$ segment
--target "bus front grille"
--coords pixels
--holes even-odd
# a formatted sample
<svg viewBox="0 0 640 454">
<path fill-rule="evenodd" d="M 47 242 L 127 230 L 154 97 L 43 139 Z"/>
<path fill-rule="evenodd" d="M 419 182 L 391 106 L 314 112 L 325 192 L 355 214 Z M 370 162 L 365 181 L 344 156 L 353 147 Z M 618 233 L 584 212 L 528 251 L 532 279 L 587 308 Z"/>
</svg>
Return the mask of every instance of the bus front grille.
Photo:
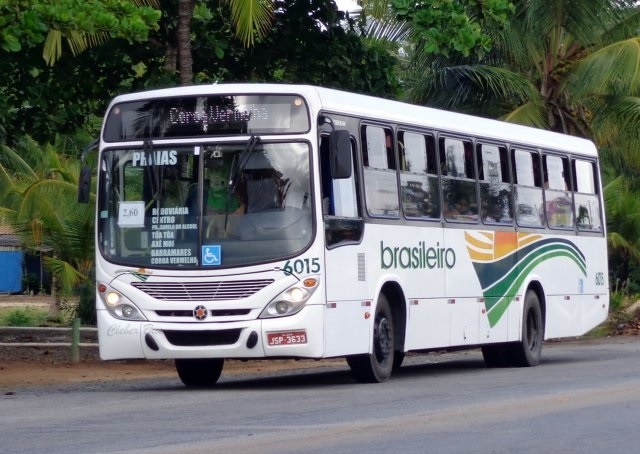
<svg viewBox="0 0 640 454">
<path fill-rule="evenodd" d="M 229 345 L 233 344 L 237 342 L 241 333 L 241 329 L 228 329 L 226 330 L 204 331 L 190 331 L 162 330 L 170 344 L 177 346 L 206 346 Z"/>
<path fill-rule="evenodd" d="M 232 300 L 246 298 L 254 294 L 274 282 L 274 279 L 261 279 L 259 280 L 223 281 L 197 282 L 133 282 L 132 286 L 159 300 L 172 301 L 183 301 L 187 300 L 196 301 Z"/>
<path fill-rule="evenodd" d="M 221 309 L 219 310 L 210 310 L 209 313 L 212 317 L 229 317 L 248 315 L 251 311 L 250 309 Z M 163 317 L 183 317 L 194 318 L 194 310 L 156 310 L 155 312 L 158 316 Z"/>
</svg>

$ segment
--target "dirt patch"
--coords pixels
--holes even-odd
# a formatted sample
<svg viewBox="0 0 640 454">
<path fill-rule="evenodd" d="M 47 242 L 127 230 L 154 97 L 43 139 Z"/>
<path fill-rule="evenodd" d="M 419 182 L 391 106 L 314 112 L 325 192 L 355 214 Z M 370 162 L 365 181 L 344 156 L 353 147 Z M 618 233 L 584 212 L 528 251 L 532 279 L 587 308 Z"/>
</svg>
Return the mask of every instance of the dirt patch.
<svg viewBox="0 0 640 454">
<path fill-rule="evenodd" d="M 68 363 L 26 360 L 14 360 L 10 359 L 0 362 L 0 389 L 4 392 L 18 388 L 47 386 L 51 385 L 70 384 L 82 382 L 96 382 L 116 380 L 131 380 L 175 375 L 172 362 L 125 362 L 121 361 L 113 362 L 103 362 L 95 361 L 81 362 L 76 364 Z"/>
<path fill-rule="evenodd" d="M 27 295 L 14 295 L 0 294 L 0 307 L 11 308 L 27 308 L 29 307 L 46 308 L 51 304 L 55 302 L 55 297 L 48 295 L 37 295 L 33 296 Z"/>
<path fill-rule="evenodd" d="M 172 360 L 141 360 L 111 361 L 89 360 L 77 363 L 63 362 L 43 358 L 37 359 L 8 359 L 0 360 L 0 394 L 10 394 L 16 389 L 88 382 L 93 382 L 97 383 L 111 381 L 136 380 L 171 377 L 179 381 Z M 258 360 L 250 361 L 226 360 L 223 375 L 253 374 L 344 365 L 345 361 L 341 359 L 319 361 L 309 360 Z"/>
</svg>

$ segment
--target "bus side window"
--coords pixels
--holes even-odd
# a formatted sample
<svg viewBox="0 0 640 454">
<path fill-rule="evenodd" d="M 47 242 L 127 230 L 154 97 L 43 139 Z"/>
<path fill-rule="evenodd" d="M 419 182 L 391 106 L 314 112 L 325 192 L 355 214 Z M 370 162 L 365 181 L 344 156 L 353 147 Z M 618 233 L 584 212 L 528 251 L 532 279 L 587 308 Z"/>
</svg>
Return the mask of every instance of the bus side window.
<svg viewBox="0 0 640 454">
<path fill-rule="evenodd" d="M 546 216 L 550 228 L 573 228 L 574 223 L 573 218 L 573 207 L 572 196 L 569 185 L 570 181 L 569 163 L 568 158 L 549 154 L 543 155 L 543 171 L 545 182 L 545 202 Z"/>
<path fill-rule="evenodd" d="M 470 141 L 441 137 L 439 141 L 439 148 L 442 170 L 443 210 L 445 219 L 454 221 L 477 222 L 478 216 L 476 185 L 472 145 Z"/>
<path fill-rule="evenodd" d="M 477 144 L 477 156 L 479 180 L 481 211 L 481 216 L 484 223 L 491 224 L 512 224 L 513 220 L 511 197 L 511 185 L 509 173 L 507 149 L 505 147 L 487 144 Z"/>
<path fill-rule="evenodd" d="M 440 218 L 440 202 L 436 160 L 435 141 L 434 136 L 408 132 L 398 131 L 398 146 L 400 162 L 400 178 L 403 212 L 407 218 Z"/>
<path fill-rule="evenodd" d="M 540 166 L 540 157 L 537 152 L 520 149 L 512 149 L 512 163 L 514 183 L 514 189 L 515 215 L 518 225 L 530 227 L 542 227 L 545 222 L 545 214 L 543 204 L 542 184 Z"/>
<path fill-rule="evenodd" d="M 366 125 L 361 128 L 362 140 L 362 149 L 364 168 L 365 201 L 368 213 L 372 216 L 399 217 L 399 201 L 395 160 L 393 153 L 393 135 L 391 129 L 378 126 Z"/>
<path fill-rule="evenodd" d="M 576 159 L 573 162 L 574 188 L 575 186 L 574 198 L 574 202 L 576 225 L 579 231 L 602 231 L 601 210 L 598 193 L 597 176 L 597 169 L 594 162 Z"/>
</svg>

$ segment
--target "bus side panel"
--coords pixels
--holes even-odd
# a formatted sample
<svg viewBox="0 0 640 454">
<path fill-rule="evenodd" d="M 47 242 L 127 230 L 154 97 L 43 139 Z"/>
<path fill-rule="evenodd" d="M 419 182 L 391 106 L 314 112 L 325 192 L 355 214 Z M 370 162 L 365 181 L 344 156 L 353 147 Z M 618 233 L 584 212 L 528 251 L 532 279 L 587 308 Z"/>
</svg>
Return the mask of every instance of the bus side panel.
<svg viewBox="0 0 640 454">
<path fill-rule="evenodd" d="M 493 326 L 491 326 L 487 313 L 481 309 L 481 314 L 479 320 L 479 337 L 478 341 L 480 344 L 505 342 L 511 340 L 515 340 L 518 338 L 517 331 L 520 321 L 519 311 L 517 302 L 512 301 L 505 315 Z M 517 333 L 510 336 L 510 332 Z"/>
<path fill-rule="evenodd" d="M 438 260 L 438 251 L 443 245 L 443 232 L 440 224 L 429 224 L 423 226 L 407 227 L 407 233 L 402 235 L 383 234 L 384 241 L 381 245 L 381 266 L 392 267 L 394 272 L 400 276 L 404 294 L 408 301 L 407 320 L 405 338 L 405 350 L 445 347 L 450 345 L 451 308 L 445 297 L 445 267 L 443 259 Z M 410 267 L 403 268 L 402 263 L 406 263 L 407 249 L 415 259 Z"/>
<path fill-rule="evenodd" d="M 329 357 L 369 352 L 371 342 L 371 319 L 365 319 L 365 313 L 372 311 L 374 302 L 367 292 L 367 286 L 365 266 L 367 260 L 375 260 L 371 253 L 365 254 L 364 247 L 360 245 L 347 245 L 326 251 L 325 257 L 326 305 L 324 313 L 325 327 L 325 356 Z"/>
<path fill-rule="evenodd" d="M 425 223 L 419 226 L 406 226 L 400 235 L 397 227 L 381 224 L 372 224 L 367 226 L 368 240 L 375 255 L 367 269 L 371 290 L 376 291 L 375 285 L 381 285 L 387 280 L 395 280 L 400 286 L 406 301 L 398 302 L 406 304 L 407 313 L 404 351 L 429 348 L 446 347 L 451 345 L 450 334 L 451 308 L 445 297 L 445 285 L 446 261 L 443 243 L 443 231 L 439 223 Z M 450 264 L 455 260 L 451 252 L 449 256 Z"/>
<path fill-rule="evenodd" d="M 580 272 L 578 266 L 571 258 L 563 256 L 543 261 L 535 270 L 541 277 L 546 297 L 547 320 L 552 321 L 548 325 L 547 337 L 563 337 L 570 336 L 579 331 L 580 309 L 577 299 L 580 279 L 584 277 Z M 575 237 L 557 237 L 561 239 L 575 239 Z"/>
<path fill-rule="evenodd" d="M 451 345 L 476 345 L 480 340 L 480 336 L 479 332 L 480 326 L 480 317 L 482 314 L 482 307 L 483 303 L 477 298 L 450 298 L 451 318 L 451 324 L 450 341 Z"/>
<path fill-rule="evenodd" d="M 555 338 L 582 335 L 607 319 L 608 311 L 607 257 L 602 255 L 604 238 L 600 239 L 589 237 L 568 237 L 576 246 L 579 253 L 575 255 L 574 259 L 566 258 L 554 268 L 545 268 L 544 283 L 547 294 L 547 321 L 545 333 L 545 338 Z M 584 267 L 579 266 L 582 255 L 584 259 Z"/>
<path fill-rule="evenodd" d="M 443 254 L 449 259 L 445 261 L 445 290 L 451 313 L 450 318 L 450 345 L 473 345 L 478 343 L 480 338 L 479 332 L 483 307 L 482 290 L 466 241 L 465 229 L 444 229 Z"/>
<path fill-rule="evenodd" d="M 410 299 L 409 314 L 407 322 L 407 326 L 405 342 L 405 350 L 412 350 L 441 347 L 450 345 L 450 322 L 451 310 L 445 298 L 438 299 Z"/>
<path fill-rule="evenodd" d="M 584 294 L 580 301 L 581 305 L 581 329 L 579 335 L 585 333 L 607 320 L 609 309 L 608 259 L 606 251 L 606 239 L 604 236 L 600 238 L 594 238 L 582 237 L 579 244 L 580 248 L 585 251 L 587 264 L 586 273 L 584 277 L 583 288 Z"/>
<path fill-rule="evenodd" d="M 372 307 L 364 307 L 362 301 L 359 300 L 355 301 L 344 301 L 329 303 L 325 309 L 325 357 L 342 356 L 369 352 L 371 341 L 371 324 L 365 317 L 365 312 L 370 312 Z"/>
</svg>

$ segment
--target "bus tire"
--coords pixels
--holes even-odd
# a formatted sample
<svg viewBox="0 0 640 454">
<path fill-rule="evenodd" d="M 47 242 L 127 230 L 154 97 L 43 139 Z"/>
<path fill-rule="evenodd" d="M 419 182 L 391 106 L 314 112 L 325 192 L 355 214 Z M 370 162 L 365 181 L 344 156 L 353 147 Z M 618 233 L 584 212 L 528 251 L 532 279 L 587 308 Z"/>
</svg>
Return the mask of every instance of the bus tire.
<svg viewBox="0 0 640 454">
<path fill-rule="evenodd" d="M 217 358 L 212 359 L 208 358 L 202 359 L 175 359 L 175 366 L 179 377 L 184 385 L 190 387 L 210 387 L 216 384 L 222 372 L 225 359 Z"/>
<path fill-rule="evenodd" d="M 394 332 L 392 314 L 387 300 L 384 294 L 381 294 L 377 303 L 374 320 L 372 346 L 372 354 L 355 355 L 347 357 L 347 362 L 356 381 L 364 383 L 377 383 L 386 381 L 390 378 L 394 364 Z"/>
<path fill-rule="evenodd" d="M 508 344 L 491 344 L 487 345 L 482 345 L 481 350 L 486 367 L 491 368 L 500 368 L 509 367 L 511 364 L 510 349 Z"/>
<path fill-rule="evenodd" d="M 532 290 L 528 290 L 525 296 L 523 312 L 522 331 L 521 341 L 511 345 L 511 364 L 516 367 L 528 367 L 535 366 L 539 364 L 544 336 L 544 329 L 540 302 L 537 294 Z"/>
<path fill-rule="evenodd" d="M 392 369 L 394 372 L 400 369 L 403 363 L 405 356 L 405 352 L 397 350 L 394 352 L 394 356 L 393 367 Z"/>
</svg>

